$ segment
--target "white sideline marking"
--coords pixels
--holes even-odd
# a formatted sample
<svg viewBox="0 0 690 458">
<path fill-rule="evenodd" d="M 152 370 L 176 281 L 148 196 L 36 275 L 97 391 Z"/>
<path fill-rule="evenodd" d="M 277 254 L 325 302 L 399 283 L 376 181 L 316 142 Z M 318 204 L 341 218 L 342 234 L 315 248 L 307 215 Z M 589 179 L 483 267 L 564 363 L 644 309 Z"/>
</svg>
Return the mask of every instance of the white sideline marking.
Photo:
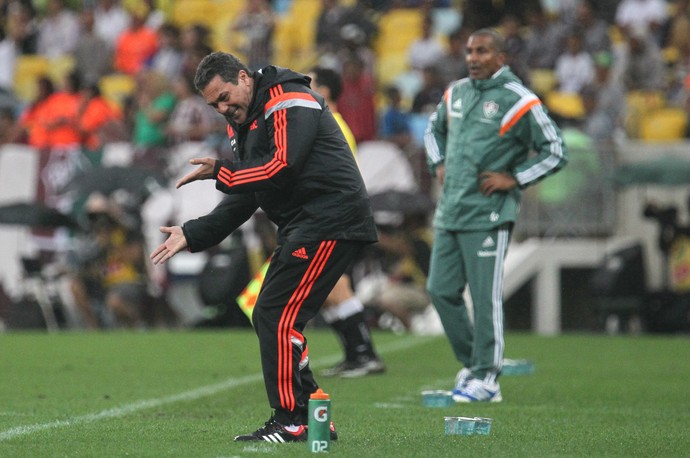
<svg viewBox="0 0 690 458">
<path fill-rule="evenodd" d="M 188 401 L 210 396 L 243 385 L 260 381 L 264 377 L 259 373 L 237 378 L 231 378 L 226 381 L 169 396 L 144 400 L 105 410 L 95 413 L 78 416 L 64 420 L 58 420 L 46 423 L 40 423 L 31 425 L 19 426 L 0 432 L 0 442 L 46 430 L 91 423 L 102 420 L 120 417 L 143 410 L 183 401 Z M 414 337 L 416 338 L 397 341 L 377 348 L 379 353 L 384 354 L 407 349 L 429 341 L 432 337 Z M 339 354 L 318 359 L 318 364 L 313 365 L 314 369 L 336 363 L 343 356 Z"/>
</svg>

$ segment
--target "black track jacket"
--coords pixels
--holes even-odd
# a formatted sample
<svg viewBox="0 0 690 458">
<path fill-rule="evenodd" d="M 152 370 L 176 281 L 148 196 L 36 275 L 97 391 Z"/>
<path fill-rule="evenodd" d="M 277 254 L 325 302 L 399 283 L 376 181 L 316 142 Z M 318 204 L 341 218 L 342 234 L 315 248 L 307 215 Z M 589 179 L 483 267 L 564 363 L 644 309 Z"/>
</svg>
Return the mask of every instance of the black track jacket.
<svg viewBox="0 0 690 458">
<path fill-rule="evenodd" d="M 278 227 L 278 243 L 335 240 L 377 241 L 377 235 L 365 186 L 359 170 L 342 132 L 322 97 L 310 89 L 308 77 L 285 68 L 270 66 L 254 73 L 254 95 L 246 122 L 239 126 L 229 125 L 228 130 L 235 160 L 217 160 L 214 172 L 217 189 L 228 194 L 208 215 L 184 223 L 183 229 L 190 251 L 197 252 L 218 244 L 247 220 L 260 207 Z"/>
</svg>

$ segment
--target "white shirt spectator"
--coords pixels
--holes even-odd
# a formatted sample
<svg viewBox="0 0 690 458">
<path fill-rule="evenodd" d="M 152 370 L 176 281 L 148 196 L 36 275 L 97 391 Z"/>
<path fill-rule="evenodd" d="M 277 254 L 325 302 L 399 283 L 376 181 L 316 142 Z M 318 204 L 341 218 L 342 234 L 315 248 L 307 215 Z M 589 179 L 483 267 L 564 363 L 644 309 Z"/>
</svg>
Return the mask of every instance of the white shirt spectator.
<svg viewBox="0 0 690 458">
<path fill-rule="evenodd" d="M 115 0 L 101 0 L 95 10 L 94 16 L 95 18 L 95 28 L 96 34 L 108 42 L 110 46 L 114 47 L 117 40 L 122 32 L 129 27 L 130 21 L 130 16 Z"/>
<path fill-rule="evenodd" d="M 594 81 L 595 71 L 595 67 L 593 59 L 583 48 L 582 37 L 576 34 L 572 34 L 567 38 L 566 51 L 557 58 L 555 65 L 555 75 L 558 82 L 559 91 L 571 93 L 579 93 L 583 87 Z"/>
<path fill-rule="evenodd" d="M 49 4 L 49 9 L 53 10 L 39 23 L 38 31 L 37 52 L 40 54 L 49 58 L 54 58 L 70 54 L 74 51 L 78 42 L 80 33 L 80 24 L 77 15 L 72 11 L 64 7 L 61 0 L 52 0 Z"/>
<path fill-rule="evenodd" d="M 564 92 L 577 93 L 587 84 L 592 82 L 594 75 L 594 66 L 592 58 L 587 52 L 584 51 L 576 55 L 564 54 L 557 59 L 555 70 L 556 75 L 559 82 L 559 89 Z"/>
<path fill-rule="evenodd" d="M 428 67 L 436 65 L 445 54 L 445 46 L 435 37 L 433 17 L 429 14 L 424 17 L 422 25 L 422 35 L 416 40 L 412 42 L 408 50 L 408 61 L 410 68 L 419 72 Z"/>
<path fill-rule="evenodd" d="M 640 27 L 646 28 L 648 31 L 655 32 L 658 27 L 665 22 L 668 12 L 667 10 L 668 6 L 666 1 L 662 0 L 622 0 L 619 4 L 616 10 L 615 23 L 622 28 L 628 30 Z"/>
<path fill-rule="evenodd" d="M 17 51 L 16 46 L 13 40 L 9 38 L 4 38 L 0 43 L 0 89 L 11 90 L 14 83 L 14 76 L 16 65 L 16 61 Z"/>
<path fill-rule="evenodd" d="M 434 38 L 420 39 L 411 44 L 408 53 L 410 66 L 414 69 L 420 71 L 428 67 L 436 65 L 445 55 L 445 50 L 442 44 Z"/>
</svg>

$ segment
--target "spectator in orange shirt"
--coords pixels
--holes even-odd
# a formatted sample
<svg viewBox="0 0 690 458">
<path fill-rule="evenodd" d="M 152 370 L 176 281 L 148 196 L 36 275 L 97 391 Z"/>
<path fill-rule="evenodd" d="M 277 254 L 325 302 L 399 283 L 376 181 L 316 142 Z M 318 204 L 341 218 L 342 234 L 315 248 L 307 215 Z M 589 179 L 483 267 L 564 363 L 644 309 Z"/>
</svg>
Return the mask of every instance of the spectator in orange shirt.
<svg viewBox="0 0 690 458">
<path fill-rule="evenodd" d="M 38 149 L 45 149 L 48 145 L 47 133 L 42 120 L 46 101 L 54 92 L 54 85 L 51 79 L 46 76 L 38 78 L 36 83 L 37 87 L 37 94 L 35 100 L 22 111 L 19 120 L 19 124 L 22 131 L 23 140 L 29 145 Z"/>
<path fill-rule="evenodd" d="M 80 77 L 75 71 L 67 75 L 62 90 L 57 91 L 47 98 L 44 105 L 44 126 L 47 132 L 48 147 L 68 148 L 77 146 L 81 144 L 81 137 L 77 125 L 77 119 L 81 96 L 80 97 L 81 81 Z"/>
<path fill-rule="evenodd" d="M 61 90 L 55 92 L 46 99 L 41 110 L 40 122 L 42 122 L 47 134 L 47 154 L 42 154 L 40 161 L 40 174 L 42 185 L 44 190 L 43 199 L 46 204 L 64 211 L 69 211 L 74 203 L 69 193 L 65 192 L 65 188 L 83 165 L 84 158 L 81 152 L 81 136 L 77 126 L 77 121 L 80 102 L 80 92 L 81 81 L 78 73 L 74 72 L 68 74 Z"/>
<path fill-rule="evenodd" d="M 121 111 L 102 97 L 97 84 L 91 84 L 82 89 L 81 93 L 82 97 L 79 110 L 78 127 L 82 137 L 82 151 L 92 164 L 99 165 L 101 161 L 103 145 L 119 136 L 124 138 L 124 130 Z"/>
<path fill-rule="evenodd" d="M 131 7 L 131 21 L 130 25 L 119 37 L 116 42 L 114 57 L 114 66 L 115 70 L 127 74 L 134 75 L 144 68 L 157 52 L 159 45 L 157 32 L 146 25 L 148 13 L 148 7 L 138 2 Z"/>
</svg>

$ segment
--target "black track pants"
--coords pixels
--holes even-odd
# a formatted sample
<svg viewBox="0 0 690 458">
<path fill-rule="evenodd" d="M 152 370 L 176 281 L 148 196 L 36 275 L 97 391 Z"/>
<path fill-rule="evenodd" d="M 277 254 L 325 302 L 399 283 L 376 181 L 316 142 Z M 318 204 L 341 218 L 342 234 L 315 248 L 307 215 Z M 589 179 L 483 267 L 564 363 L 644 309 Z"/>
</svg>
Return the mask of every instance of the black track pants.
<svg viewBox="0 0 690 458">
<path fill-rule="evenodd" d="M 307 322 L 317 314 L 321 306 L 337 281 L 357 256 L 364 243 L 349 241 L 322 241 L 298 244 L 287 243 L 278 247 L 273 255 L 253 313 L 253 324 L 259 340 L 262 368 L 269 404 L 276 413 L 276 419 L 283 424 L 300 423 L 306 412 L 309 395 L 318 388 L 308 364 L 307 342 L 302 333 Z"/>
</svg>

